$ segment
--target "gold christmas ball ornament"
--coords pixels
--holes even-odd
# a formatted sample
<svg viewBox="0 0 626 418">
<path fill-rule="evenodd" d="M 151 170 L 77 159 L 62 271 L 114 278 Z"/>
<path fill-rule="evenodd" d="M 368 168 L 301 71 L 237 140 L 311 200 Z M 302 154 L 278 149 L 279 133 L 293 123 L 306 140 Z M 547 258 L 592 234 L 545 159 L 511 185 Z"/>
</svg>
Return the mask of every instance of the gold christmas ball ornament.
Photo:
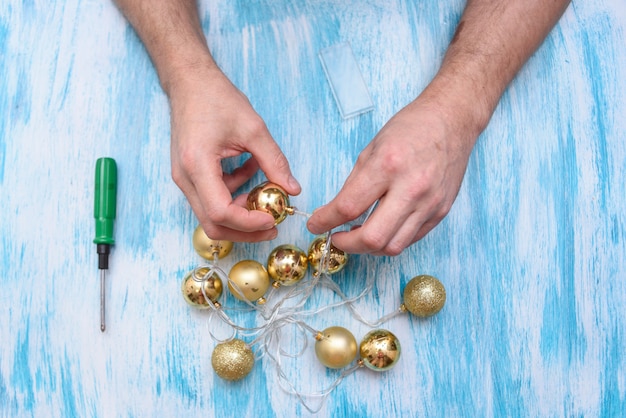
<svg viewBox="0 0 626 418">
<path fill-rule="evenodd" d="M 405 287 L 403 294 L 403 305 L 408 311 L 417 316 L 422 317 L 426 317 L 431 316 L 439 312 L 444 306 L 446 298 L 446 292 L 444 287 L 440 281 L 434 277 L 427 275 L 422 275 L 413 277 Z"/>
<path fill-rule="evenodd" d="M 315 351 L 317 357 L 320 362 L 327 367 L 335 369 L 342 368 L 350 364 L 356 356 L 357 352 L 357 343 L 355 338 L 351 332 L 345 328 L 338 326 L 334 326 L 325 329 L 316 336 Z"/>
<path fill-rule="evenodd" d="M 217 375 L 225 380 L 234 381 L 239 380 L 247 376 L 253 368 L 255 359 L 252 351 L 248 345 L 243 341 L 239 339 L 235 339 L 230 341 L 218 344 L 213 351 L 211 360 L 212 366 Z"/>
<path fill-rule="evenodd" d="M 273 216 L 276 225 L 282 222 L 287 216 L 294 213 L 294 208 L 290 206 L 289 197 L 282 187 L 274 183 L 268 182 L 264 182 L 252 189 L 249 193 L 247 199 L 247 208 L 250 210 L 258 210 L 268 213 Z"/>
<path fill-rule="evenodd" d="M 281 285 L 290 286 L 294 285 L 304 278 L 307 272 L 308 262 L 307 254 L 303 250 L 293 245 L 285 244 L 277 247 L 272 251 L 268 257 L 267 266 L 267 270 L 269 275 L 275 282 Z"/>
<path fill-rule="evenodd" d="M 225 240 L 214 240 L 208 237 L 200 225 L 198 225 L 194 231 L 192 241 L 195 250 L 202 258 L 209 260 L 214 260 L 214 254 L 217 253 L 217 257 L 220 259 L 224 257 L 230 253 L 233 247 L 233 243 Z"/>
<path fill-rule="evenodd" d="M 338 272 L 344 268 L 348 261 L 348 254 L 334 246 L 331 241 L 330 249 L 326 258 L 324 261 L 324 266 L 321 266 L 322 258 L 326 252 L 326 247 L 327 243 L 326 236 L 317 236 L 311 243 L 308 250 L 308 257 L 311 267 L 317 272 L 323 271 L 329 274 L 333 274 Z"/>
<path fill-rule="evenodd" d="M 360 355 L 364 365 L 370 369 L 376 371 L 386 371 L 396 365 L 400 357 L 401 349 L 399 341 L 395 335 L 389 331 L 380 329 L 369 332 L 360 343 Z"/>
<path fill-rule="evenodd" d="M 213 302 L 217 302 L 223 291 L 223 282 L 214 271 L 207 279 L 202 280 L 210 270 L 207 266 L 188 272 L 183 279 L 181 288 L 184 299 L 190 305 L 197 308 L 204 309 L 209 308 L 209 304 L 202 291 L 202 287 L 204 287 L 204 292 L 209 299 Z"/>
<path fill-rule="evenodd" d="M 229 276 L 230 280 L 228 284 L 229 291 L 238 299 L 242 300 L 246 299 L 251 302 L 260 301 L 270 285 L 270 281 L 268 273 L 264 266 L 253 260 L 242 260 L 234 265 L 229 272 Z M 239 289 L 243 293 L 243 297 L 239 294 L 230 281 L 234 282 Z"/>
</svg>

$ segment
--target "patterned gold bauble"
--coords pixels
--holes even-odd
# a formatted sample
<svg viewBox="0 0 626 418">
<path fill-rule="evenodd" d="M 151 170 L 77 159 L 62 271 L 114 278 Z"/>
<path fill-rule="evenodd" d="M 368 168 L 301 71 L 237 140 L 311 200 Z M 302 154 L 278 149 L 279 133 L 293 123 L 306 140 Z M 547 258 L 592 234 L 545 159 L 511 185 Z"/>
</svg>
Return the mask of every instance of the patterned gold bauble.
<svg viewBox="0 0 626 418">
<path fill-rule="evenodd" d="M 268 182 L 264 182 L 252 189 L 248 195 L 247 200 L 247 208 L 250 210 L 258 210 L 271 214 L 275 220 L 275 225 L 280 223 L 289 215 L 294 213 L 294 208 L 290 207 L 289 197 L 282 187 L 274 183 Z"/>
<path fill-rule="evenodd" d="M 234 381 L 242 379 L 250 373 L 254 365 L 254 354 L 248 345 L 243 341 L 239 339 L 235 339 L 228 342 L 218 344 L 213 351 L 211 360 L 212 366 L 218 376 L 226 380 Z"/>
<path fill-rule="evenodd" d="M 260 300 L 266 292 L 270 285 L 269 276 L 264 266 L 253 260 L 242 260 L 234 265 L 229 272 L 229 279 L 236 284 L 247 300 L 252 302 Z M 244 300 L 235 289 L 229 281 L 228 286 L 230 291 L 238 300 Z"/>
<path fill-rule="evenodd" d="M 268 273 L 271 278 L 282 285 L 289 286 L 294 285 L 305 277 L 307 271 L 308 263 L 307 255 L 303 250 L 293 245 L 285 244 L 277 247 L 272 251 L 268 257 L 267 266 Z"/>
<path fill-rule="evenodd" d="M 210 260 L 214 260 L 214 254 L 217 253 L 218 258 L 221 259 L 230 253 L 233 247 L 233 243 L 225 240 L 213 240 L 208 237 L 200 225 L 198 225 L 195 230 L 192 239 L 193 247 L 198 254 L 205 259 Z"/>
<path fill-rule="evenodd" d="M 188 304 L 197 308 L 204 309 L 209 308 L 209 305 L 202 292 L 202 286 L 207 297 L 213 302 L 217 302 L 223 291 L 223 285 L 222 281 L 214 271 L 205 281 L 198 281 L 198 279 L 202 279 L 209 271 L 209 267 L 204 267 L 188 273 L 183 279 L 181 288 L 184 299 Z M 194 280 L 194 273 L 196 278 Z"/>
<path fill-rule="evenodd" d="M 386 330 L 378 329 L 370 332 L 365 336 L 360 344 L 360 355 L 364 365 L 370 369 L 376 371 L 384 371 L 389 369 L 396 365 L 400 357 L 401 349 L 399 341 L 394 334 Z"/>
<path fill-rule="evenodd" d="M 351 332 L 345 328 L 338 326 L 334 326 L 326 329 L 321 332 L 316 336 L 315 351 L 317 357 L 320 362 L 327 367 L 336 369 L 345 367 L 353 361 L 357 353 L 357 343 L 355 338 Z"/>
<path fill-rule="evenodd" d="M 308 257 L 310 265 L 316 272 L 323 271 L 327 272 L 329 274 L 333 274 L 338 272 L 344 268 L 348 261 L 348 254 L 334 246 L 331 241 L 330 250 L 326 260 L 324 262 L 325 266 L 320 266 L 322 257 L 326 250 L 326 236 L 317 236 L 311 243 L 308 250 Z"/>
<path fill-rule="evenodd" d="M 440 281 L 434 277 L 427 275 L 421 275 L 413 278 L 409 282 L 405 287 L 403 296 L 404 306 L 408 311 L 417 316 L 422 317 L 427 317 L 435 314 L 443 308 L 446 298 L 446 292 L 444 287 Z"/>
</svg>

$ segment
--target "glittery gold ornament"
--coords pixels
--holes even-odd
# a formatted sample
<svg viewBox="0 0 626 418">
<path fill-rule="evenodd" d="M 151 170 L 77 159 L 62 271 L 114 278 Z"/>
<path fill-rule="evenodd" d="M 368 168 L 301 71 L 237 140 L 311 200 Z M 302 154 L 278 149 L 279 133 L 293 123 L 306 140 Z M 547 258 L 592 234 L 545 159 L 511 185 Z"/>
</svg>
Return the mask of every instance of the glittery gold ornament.
<svg viewBox="0 0 626 418">
<path fill-rule="evenodd" d="M 321 270 L 326 272 L 329 274 L 333 274 L 338 272 L 344 268 L 348 261 L 348 254 L 334 246 L 331 241 L 330 250 L 325 261 L 324 259 L 324 266 L 320 266 L 323 257 L 326 252 L 326 247 L 327 243 L 326 236 L 321 235 L 315 238 L 311 243 L 308 250 L 308 258 L 311 266 L 317 273 Z"/>
<path fill-rule="evenodd" d="M 320 362 L 327 367 L 336 369 L 345 367 L 353 361 L 357 353 L 357 343 L 355 338 L 351 332 L 345 328 L 338 326 L 334 326 L 325 329 L 316 336 L 315 351 L 317 357 Z"/>
<path fill-rule="evenodd" d="M 268 273 L 271 278 L 282 285 L 289 286 L 294 285 L 305 277 L 307 271 L 308 263 L 307 255 L 303 250 L 293 245 L 285 244 L 277 247 L 272 251 L 268 257 L 267 268 Z"/>
<path fill-rule="evenodd" d="M 417 316 L 422 317 L 427 317 L 435 314 L 441 310 L 445 304 L 446 296 L 445 288 L 439 280 L 434 277 L 427 275 L 422 275 L 413 277 L 405 287 L 403 297 L 404 302 L 403 305 L 408 311 Z"/>
<path fill-rule="evenodd" d="M 202 292 L 202 287 L 204 287 L 204 292 L 209 299 L 213 302 L 217 302 L 223 291 L 223 285 L 222 281 L 214 271 L 209 277 L 199 282 L 210 271 L 208 267 L 203 267 L 188 273 L 183 279 L 181 288 L 184 299 L 188 304 L 197 308 L 204 309 L 209 308 L 209 305 Z"/>
<path fill-rule="evenodd" d="M 214 260 L 214 254 L 217 253 L 217 257 L 220 259 L 224 257 L 230 253 L 233 247 L 233 243 L 225 240 L 213 240 L 208 237 L 200 225 L 198 225 L 194 231 L 192 241 L 194 249 L 199 255 L 205 259 L 210 260 Z"/>
<path fill-rule="evenodd" d="M 234 381 L 242 379 L 250 373 L 254 365 L 254 354 L 248 345 L 243 341 L 239 339 L 235 339 L 230 341 L 218 344 L 213 351 L 211 360 L 212 366 L 218 376 L 226 380 Z"/>
<path fill-rule="evenodd" d="M 258 210 L 268 213 L 273 216 L 276 225 L 282 222 L 287 216 L 294 213 L 294 208 L 290 206 L 289 197 L 282 187 L 274 183 L 268 182 L 264 182 L 252 189 L 248 195 L 247 200 L 247 208 L 250 210 Z"/>
<path fill-rule="evenodd" d="M 229 272 L 229 279 L 234 282 L 247 300 L 253 302 L 255 301 L 264 302 L 263 296 L 269 287 L 270 283 L 269 276 L 264 266 L 253 260 L 242 260 L 234 265 Z M 229 281 L 228 286 L 230 291 L 238 300 L 244 300 Z"/>
<path fill-rule="evenodd" d="M 400 357 L 401 349 L 399 341 L 394 334 L 387 330 L 379 329 L 370 332 L 364 337 L 360 344 L 360 355 L 364 365 L 370 369 L 377 371 L 384 371 L 390 369 L 397 363 Z"/>
</svg>

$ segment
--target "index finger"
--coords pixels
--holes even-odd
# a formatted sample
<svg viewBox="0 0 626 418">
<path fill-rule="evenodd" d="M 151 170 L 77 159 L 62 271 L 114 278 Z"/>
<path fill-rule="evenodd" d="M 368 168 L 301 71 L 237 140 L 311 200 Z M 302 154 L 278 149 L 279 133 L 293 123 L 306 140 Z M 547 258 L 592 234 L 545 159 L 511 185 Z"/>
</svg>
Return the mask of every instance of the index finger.
<svg viewBox="0 0 626 418">
<path fill-rule="evenodd" d="M 367 174 L 363 174 L 353 171 L 348 178 L 340 191 L 334 199 L 326 205 L 315 210 L 307 223 L 308 229 L 315 234 L 319 234 L 356 219 L 374 206 L 375 202 L 384 195 L 385 191 L 383 184 L 372 182 Z"/>
</svg>

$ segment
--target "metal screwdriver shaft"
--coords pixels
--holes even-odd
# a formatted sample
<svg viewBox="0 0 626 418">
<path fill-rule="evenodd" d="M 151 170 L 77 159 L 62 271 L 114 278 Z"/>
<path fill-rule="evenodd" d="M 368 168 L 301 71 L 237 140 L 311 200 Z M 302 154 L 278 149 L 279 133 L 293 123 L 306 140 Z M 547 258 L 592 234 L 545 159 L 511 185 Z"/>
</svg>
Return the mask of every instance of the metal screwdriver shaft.
<svg viewBox="0 0 626 418">
<path fill-rule="evenodd" d="M 105 319 L 105 269 L 101 269 L 100 272 L 100 316 L 101 322 L 100 326 L 101 332 L 104 332 L 106 328 Z"/>
<path fill-rule="evenodd" d="M 102 332 L 106 330 L 105 313 L 105 272 L 108 268 L 108 263 L 110 251 L 110 247 L 114 244 L 113 233 L 113 229 L 116 212 L 117 170 L 115 160 L 111 158 L 99 158 L 96 163 L 95 178 L 94 216 L 96 223 L 96 234 L 94 242 L 97 246 L 98 260 L 98 267 L 100 270 L 100 309 L 101 323 L 100 327 Z"/>
</svg>

